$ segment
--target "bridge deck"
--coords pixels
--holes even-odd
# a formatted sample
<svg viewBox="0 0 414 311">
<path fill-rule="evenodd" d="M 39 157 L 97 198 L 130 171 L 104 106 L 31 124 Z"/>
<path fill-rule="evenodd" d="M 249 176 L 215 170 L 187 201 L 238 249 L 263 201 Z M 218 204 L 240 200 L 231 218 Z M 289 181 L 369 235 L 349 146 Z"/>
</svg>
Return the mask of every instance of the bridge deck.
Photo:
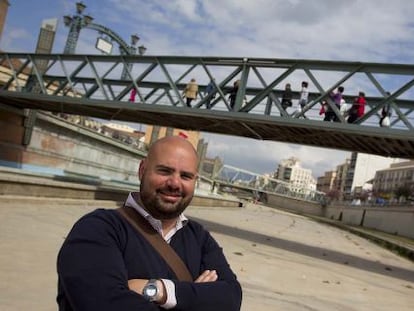
<svg viewBox="0 0 414 311">
<path fill-rule="evenodd" d="M 414 154 L 414 136 L 410 136 L 405 130 L 372 127 L 303 119 L 273 118 L 268 116 L 252 115 L 241 112 L 235 112 L 224 114 L 217 111 L 152 105 L 135 103 L 73 98 L 27 93 L 8 92 L 2 91 L 0 95 L 0 103 L 22 108 L 36 109 L 73 114 L 85 115 L 105 119 L 114 119 L 131 122 L 157 125 L 192 130 L 247 137 L 255 139 L 276 141 L 293 143 L 312 146 L 348 150 L 391 157 L 412 158 Z"/>
</svg>

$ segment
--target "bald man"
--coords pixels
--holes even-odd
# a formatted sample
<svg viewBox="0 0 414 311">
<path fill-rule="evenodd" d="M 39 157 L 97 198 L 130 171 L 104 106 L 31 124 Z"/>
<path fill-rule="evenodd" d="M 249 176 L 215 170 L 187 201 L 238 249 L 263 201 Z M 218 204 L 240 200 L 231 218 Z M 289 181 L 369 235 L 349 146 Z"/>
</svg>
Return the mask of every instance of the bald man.
<svg viewBox="0 0 414 311">
<path fill-rule="evenodd" d="M 199 224 L 185 217 L 183 213 L 193 198 L 197 176 L 197 152 L 186 139 L 176 136 L 169 136 L 156 141 L 151 147 L 146 158 L 139 163 L 140 191 L 130 193 L 123 208 L 131 208 L 145 218 L 151 225 L 170 245 L 184 262 L 191 274 L 193 281 L 179 281 L 165 261 L 140 233 L 133 228 L 116 210 L 99 209 L 82 217 L 74 226 L 63 244 L 58 256 L 57 264 L 59 280 L 57 302 L 61 311 L 80 310 L 118 311 L 159 310 L 169 309 L 182 310 L 240 310 L 242 295 L 241 287 L 229 265 L 219 245 L 210 234 Z M 145 291 L 150 285 L 154 295 L 149 297 Z"/>
</svg>

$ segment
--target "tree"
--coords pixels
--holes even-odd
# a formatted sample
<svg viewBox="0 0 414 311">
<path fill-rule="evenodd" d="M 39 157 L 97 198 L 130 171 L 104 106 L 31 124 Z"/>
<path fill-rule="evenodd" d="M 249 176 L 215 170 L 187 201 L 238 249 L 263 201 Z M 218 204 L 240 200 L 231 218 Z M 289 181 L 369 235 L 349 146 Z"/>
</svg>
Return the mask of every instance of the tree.
<svg viewBox="0 0 414 311">
<path fill-rule="evenodd" d="M 413 189 L 412 185 L 406 184 L 402 185 L 395 189 L 394 193 L 397 199 L 403 198 L 406 199 L 412 196 L 413 194 Z"/>
<path fill-rule="evenodd" d="M 372 193 L 372 192 L 368 190 L 363 190 L 359 195 L 360 200 L 364 202 L 366 202 L 370 197 L 371 199 Z"/>
<path fill-rule="evenodd" d="M 333 189 L 329 190 L 326 194 L 327 199 L 328 197 L 329 202 L 336 200 L 340 200 L 339 199 L 341 195 L 341 191 L 337 189 Z"/>
</svg>

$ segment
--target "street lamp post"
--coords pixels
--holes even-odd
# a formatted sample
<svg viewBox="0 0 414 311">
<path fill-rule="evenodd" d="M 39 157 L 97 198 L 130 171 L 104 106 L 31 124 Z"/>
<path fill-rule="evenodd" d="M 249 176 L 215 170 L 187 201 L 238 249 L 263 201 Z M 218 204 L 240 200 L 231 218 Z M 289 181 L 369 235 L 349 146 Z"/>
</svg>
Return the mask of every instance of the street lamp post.
<svg viewBox="0 0 414 311">
<path fill-rule="evenodd" d="M 142 45 L 138 47 L 137 48 L 137 44 L 140 38 L 137 34 L 133 34 L 132 36 L 131 34 L 131 44 L 129 45 L 127 50 L 121 49 L 121 54 L 134 55 L 138 54 L 137 53 L 141 56 L 145 54 L 147 48 L 146 47 Z M 122 72 L 121 79 L 124 80 L 128 79 L 128 75 L 127 68 L 131 71 L 133 66 L 133 64 L 129 63 L 127 63 Z"/>
<path fill-rule="evenodd" d="M 74 54 L 81 29 L 86 27 L 97 30 L 108 35 L 120 44 L 120 51 L 121 55 L 144 55 L 147 49 L 144 45 L 136 46 L 140 38 L 135 34 L 131 36 L 131 41 L 130 45 L 124 42 L 120 36 L 108 28 L 98 24 L 92 23 L 93 19 L 90 15 L 82 14 L 86 8 L 86 5 L 81 2 L 76 2 L 76 14 L 72 16 L 64 15 L 64 22 L 65 26 L 70 27 L 69 32 L 64 50 L 64 54 Z M 121 78 L 125 80 L 129 78 L 128 70 L 131 72 L 133 64 L 131 63 L 126 63 L 122 71 Z M 97 48 L 103 47 L 97 43 Z"/>
<path fill-rule="evenodd" d="M 69 15 L 64 16 L 64 22 L 65 26 L 70 27 L 69 33 L 64 50 L 64 54 L 74 54 L 81 29 L 89 24 L 93 21 L 93 17 L 86 15 L 82 14 L 87 6 L 81 2 L 76 2 L 76 8 L 77 14 L 73 16 L 67 16 Z"/>
<path fill-rule="evenodd" d="M 137 34 L 133 34 L 132 36 L 131 34 L 131 44 L 129 47 L 127 55 L 134 55 L 138 52 L 139 55 L 144 55 L 147 49 L 144 45 L 142 45 L 138 47 L 136 46 L 138 42 L 140 39 L 138 35 Z"/>
</svg>

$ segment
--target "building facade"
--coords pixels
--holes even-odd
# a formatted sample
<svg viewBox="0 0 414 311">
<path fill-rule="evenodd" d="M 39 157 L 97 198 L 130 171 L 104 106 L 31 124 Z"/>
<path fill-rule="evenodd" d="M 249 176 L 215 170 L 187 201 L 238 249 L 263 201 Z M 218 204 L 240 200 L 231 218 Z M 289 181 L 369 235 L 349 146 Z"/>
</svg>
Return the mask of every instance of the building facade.
<svg viewBox="0 0 414 311">
<path fill-rule="evenodd" d="M 177 129 L 169 127 L 165 127 L 148 125 L 146 127 L 145 144 L 149 145 L 160 138 L 167 136 L 180 136 L 184 138 L 188 139 L 195 149 L 197 149 L 199 142 L 200 136 L 200 132 L 194 131 L 189 131 L 181 129 Z"/>
<path fill-rule="evenodd" d="M 312 177 L 312 170 L 301 167 L 299 159 L 292 157 L 291 158 L 283 160 L 281 162 L 278 166 L 277 170 L 274 175 L 274 178 L 280 180 L 285 181 L 291 184 L 291 191 L 298 192 L 302 191 L 305 189 L 312 190 L 316 190 L 316 180 Z"/>
<path fill-rule="evenodd" d="M 345 196 L 344 197 L 345 192 L 346 180 L 350 166 L 350 159 L 346 159 L 344 163 L 337 166 L 336 169 L 335 189 L 338 190 L 338 191 L 340 195 L 338 199 L 343 200 Z"/>
<path fill-rule="evenodd" d="M 332 171 L 325 172 L 324 176 L 318 177 L 317 188 L 318 191 L 321 191 L 327 194 L 330 193 L 331 197 L 337 200 L 344 200 L 344 192 L 346 181 L 346 179 L 350 164 L 350 159 L 346 159 L 345 163 L 341 164 L 336 167 L 336 170 Z"/>
<path fill-rule="evenodd" d="M 326 171 L 324 175 L 317 178 L 317 190 L 322 192 L 327 193 L 331 190 L 335 188 L 337 171 Z"/>
<path fill-rule="evenodd" d="M 376 196 L 391 199 L 396 197 L 396 193 L 399 188 L 405 187 L 409 189 L 413 192 L 414 188 L 414 160 L 413 160 L 391 164 L 389 168 L 383 169 L 376 172 L 375 177 L 373 181 L 373 191 Z"/>
<path fill-rule="evenodd" d="M 326 193 L 333 191 L 338 191 L 338 200 L 352 200 L 354 197 L 359 196 L 364 192 L 370 192 L 372 189 L 372 181 L 374 178 L 377 171 L 387 168 L 394 163 L 398 163 L 401 159 L 390 158 L 367 154 L 352 152 L 350 158 L 346 159 L 344 163 L 337 166 L 335 171 L 329 171 L 325 173 L 325 175 L 318 178 L 318 184 L 317 189 Z"/>
<path fill-rule="evenodd" d="M 348 200 L 352 199 L 354 195 L 354 190 L 357 189 L 360 191 L 367 190 L 371 187 L 369 182 L 372 181 L 375 176 L 376 171 L 389 167 L 392 163 L 396 163 L 400 161 L 400 159 L 384 157 L 375 155 L 352 152 L 348 170 L 345 177 L 345 184 L 343 190 L 344 198 Z"/>
</svg>

